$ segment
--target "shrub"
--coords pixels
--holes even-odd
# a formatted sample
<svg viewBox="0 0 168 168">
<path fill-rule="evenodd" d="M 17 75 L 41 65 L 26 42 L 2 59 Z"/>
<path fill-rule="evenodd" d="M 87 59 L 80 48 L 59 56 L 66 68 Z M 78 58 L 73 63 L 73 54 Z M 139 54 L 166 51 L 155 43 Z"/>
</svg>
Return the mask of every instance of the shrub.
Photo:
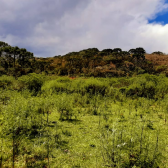
<svg viewBox="0 0 168 168">
<path fill-rule="evenodd" d="M 5 68 L 0 67 L 0 75 L 5 75 L 6 73 Z"/>
<path fill-rule="evenodd" d="M 47 83 L 46 81 L 42 87 L 42 91 L 48 92 L 49 91 L 53 93 L 54 92 L 60 92 L 67 91 L 67 84 L 66 83 L 58 82 L 57 80 L 53 80 L 48 82 Z"/>
<path fill-rule="evenodd" d="M 153 130 L 152 124 L 148 122 L 146 124 L 144 121 L 143 125 L 134 126 L 130 128 L 126 126 L 119 126 L 119 124 L 115 125 L 115 128 L 113 122 L 113 129 L 109 126 L 105 128 L 102 128 L 101 139 L 101 146 L 102 156 L 105 162 L 106 166 L 111 167 L 159 167 L 162 159 L 163 159 L 161 152 L 162 151 L 158 148 L 159 140 L 159 134 L 157 131 L 157 135 L 152 137 L 148 135 L 148 129 L 152 129 Z"/>
<path fill-rule="evenodd" d="M 161 72 L 166 70 L 167 68 L 167 66 L 166 65 L 162 65 L 157 67 L 156 68 L 156 72 L 160 73 Z"/>
<path fill-rule="evenodd" d="M 37 74 L 33 73 L 30 73 L 30 74 L 23 76 L 18 79 L 20 81 L 24 84 L 26 85 L 24 86 L 30 90 L 30 91 L 34 91 L 36 93 L 41 90 L 41 86 L 43 85 L 44 81 L 44 76 L 42 75 Z"/>
<path fill-rule="evenodd" d="M 129 96 L 134 96 L 143 97 L 154 98 L 155 94 L 156 94 L 156 90 L 157 78 L 154 76 L 143 75 L 141 76 L 136 77 L 138 78 L 133 78 L 132 83 L 126 90 L 126 95 Z"/>
<path fill-rule="evenodd" d="M 57 82 L 66 83 L 71 81 L 70 78 L 66 77 L 60 77 L 56 79 Z"/>
<path fill-rule="evenodd" d="M 83 88 L 83 92 L 86 93 L 90 93 L 91 95 L 98 94 L 105 95 L 106 92 L 107 94 L 108 84 L 102 81 L 95 79 L 91 78 L 89 79 L 84 83 Z"/>
<path fill-rule="evenodd" d="M 126 93 L 127 96 L 134 96 L 150 98 L 150 99 L 163 98 L 166 93 L 168 93 L 168 85 L 167 83 L 168 81 L 166 77 L 162 75 L 158 77 L 159 76 L 144 74 L 145 75 L 140 75 L 135 78 L 132 78 L 130 81 L 131 83 L 128 88 L 121 88 L 119 92 Z"/>
<path fill-rule="evenodd" d="M 4 75 L 5 76 L 0 77 L 0 87 L 4 88 L 12 84 L 14 80 L 14 78 L 13 77 Z"/>
<path fill-rule="evenodd" d="M 66 120 L 71 120 L 73 115 L 74 115 L 74 113 L 72 105 L 72 101 L 65 96 L 67 95 L 62 94 L 60 98 L 61 99 L 57 99 L 58 103 L 57 101 L 57 109 L 60 114 L 60 119 L 61 121 Z"/>
</svg>

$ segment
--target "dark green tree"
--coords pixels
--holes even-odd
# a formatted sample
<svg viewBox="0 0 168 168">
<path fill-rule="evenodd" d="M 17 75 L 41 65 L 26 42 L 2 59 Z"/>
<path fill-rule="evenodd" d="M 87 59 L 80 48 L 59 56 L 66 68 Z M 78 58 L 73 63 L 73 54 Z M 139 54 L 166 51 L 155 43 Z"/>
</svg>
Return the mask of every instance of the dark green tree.
<svg viewBox="0 0 168 168">
<path fill-rule="evenodd" d="M 136 47 L 135 52 L 138 54 L 145 54 L 147 52 L 141 47 L 137 48 Z"/>
<path fill-rule="evenodd" d="M 130 54 L 134 54 L 135 53 L 135 49 L 131 49 L 128 51 Z"/>
<path fill-rule="evenodd" d="M 83 58 L 83 63 L 85 68 L 87 68 L 90 61 L 92 57 L 93 57 L 98 54 L 99 50 L 96 48 L 88 48 L 90 49 L 86 49 L 79 52 L 79 56 Z"/>
<path fill-rule="evenodd" d="M 120 53 L 124 56 L 130 56 L 130 53 L 127 51 L 123 51 Z"/>
<path fill-rule="evenodd" d="M 140 48 L 136 48 L 134 54 L 133 53 L 133 58 L 142 59 L 144 60 L 145 59 L 145 55 L 144 55 L 146 52 L 143 48 L 139 47 Z"/>
<path fill-rule="evenodd" d="M 118 48 L 114 48 L 113 51 L 113 52 L 120 53 L 122 52 L 122 49 Z"/>
<path fill-rule="evenodd" d="M 3 56 L 5 59 L 8 65 L 7 67 L 6 65 L 7 69 L 10 67 L 12 67 L 13 60 L 12 55 L 12 47 L 10 46 L 4 46 L 6 47 L 2 47 L 1 49 Z"/>
<path fill-rule="evenodd" d="M 159 51 L 156 51 L 151 54 L 161 55 L 164 55 L 164 53 Z"/>
<path fill-rule="evenodd" d="M 19 52 L 19 54 L 18 61 L 22 68 L 23 68 L 24 64 L 25 57 L 27 50 L 25 48 L 21 48 Z"/>
<path fill-rule="evenodd" d="M 24 48 L 21 48 L 19 52 L 18 51 L 19 54 L 18 61 L 22 68 L 26 67 L 27 65 L 29 68 L 30 64 L 30 61 L 29 60 L 34 58 L 33 53 L 29 52 Z"/>
<path fill-rule="evenodd" d="M 7 46 L 10 46 L 8 44 L 2 41 L 0 41 L 0 48 Z"/>
<path fill-rule="evenodd" d="M 129 53 L 132 54 L 132 57 L 138 59 L 136 60 L 143 59 L 144 60 L 145 59 L 145 55 L 143 55 L 147 52 L 141 47 L 135 49 L 131 49 L 130 48 Z"/>
<path fill-rule="evenodd" d="M 113 54 L 111 53 L 113 53 L 113 50 L 111 49 L 104 49 L 98 54 L 102 56 Z"/>
<path fill-rule="evenodd" d="M 17 56 L 18 56 L 20 52 L 19 47 L 17 46 L 13 47 L 12 47 L 11 51 L 13 55 L 13 66 L 15 69 L 16 57 Z"/>
</svg>

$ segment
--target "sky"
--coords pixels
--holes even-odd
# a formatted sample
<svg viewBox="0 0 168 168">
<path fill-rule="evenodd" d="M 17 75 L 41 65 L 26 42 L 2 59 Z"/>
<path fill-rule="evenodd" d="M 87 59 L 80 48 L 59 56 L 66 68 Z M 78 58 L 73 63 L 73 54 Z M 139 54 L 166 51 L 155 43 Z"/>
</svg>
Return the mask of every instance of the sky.
<svg viewBox="0 0 168 168">
<path fill-rule="evenodd" d="M 34 53 L 35 56 L 40 57 L 52 57 L 58 55 L 63 55 L 70 52 L 83 50 L 89 48 L 97 48 L 101 50 L 108 48 L 120 48 L 123 50 L 127 51 L 132 48 L 142 47 L 149 53 L 156 51 L 161 51 L 168 54 L 168 27 L 168 0 L 0 0 L 0 40 L 5 42 L 12 46 L 17 46 L 21 48 L 25 48 L 29 51 Z"/>
<path fill-rule="evenodd" d="M 166 10 L 168 9 L 164 10 L 158 13 L 154 18 L 150 19 L 149 18 L 149 23 L 156 23 L 154 22 L 159 23 L 163 25 L 164 25 L 168 24 L 168 10 Z M 165 3 L 168 3 L 168 0 L 166 0 Z"/>
</svg>

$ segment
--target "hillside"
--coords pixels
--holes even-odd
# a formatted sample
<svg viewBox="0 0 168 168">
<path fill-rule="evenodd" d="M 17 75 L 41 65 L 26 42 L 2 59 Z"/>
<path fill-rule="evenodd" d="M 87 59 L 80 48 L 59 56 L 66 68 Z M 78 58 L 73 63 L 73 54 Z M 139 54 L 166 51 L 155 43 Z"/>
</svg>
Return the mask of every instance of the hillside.
<svg viewBox="0 0 168 168">
<path fill-rule="evenodd" d="M 8 44 L 4 42 L 0 42 L 0 75 L 11 75 L 17 77 L 28 74 L 33 72 L 38 73 L 43 73 L 52 75 L 69 76 L 82 76 L 107 77 L 114 77 L 129 76 L 146 73 L 153 74 L 164 73 L 167 75 L 168 56 L 163 54 L 162 52 L 155 52 L 152 54 L 146 54 L 146 51 L 141 47 L 127 51 L 123 51 L 119 48 L 109 49 L 105 49 L 100 51 L 96 48 L 90 48 L 82 50 L 78 52 L 71 52 L 61 56 L 48 57 L 44 58 L 40 58 L 34 57 L 33 53 L 27 51 L 26 49 L 17 47 L 13 47 Z"/>
<path fill-rule="evenodd" d="M 167 72 L 168 68 L 167 70 L 168 66 L 168 55 L 164 54 L 166 55 L 149 54 L 145 54 L 145 58 L 149 61 L 152 62 L 153 65 L 157 73 L 158 72 L 165 72 L 167 76 Z"/>
<path fill-rule="evenodd" d="M 111 49 L 105 49 L 100 51 L 96 48 L 91 48 L 77 52 L 73 52 L 62 56 L 57 56 L 45 58 L 40 58 L 34 57 L 34 54 L 24 49 L 17 47 L 12 47 L 4 42 L 0 42 L 0 131 L 0 167 L 9 168 L 66 168 L 89 168 L 108 167 L 131 168 L 135 167 L 140 168 L 164 168 L 168 167 L 168 127 L 167 123 L 168 113 L 168 72 L 167 74 L 168 55 L 158 52 L 147 54 L 143 48 L 130 49 L 129 51 L 123 51 L 119 48 Z"/>
<path fill-rule="evenodd" d="M 31 73 L 17 78 L 17 81 L 14 77 L 8 76 L 4 76 L 0 77 L 0 167 L 9 168 L 64 168 L 101 168 L 106 167 L 131 168 L 135 167 L 140 168 L 164 168 L 168 167 L 168 126 L 167 122 L 168 112 L 168 79 L 163 75 L 155 75 L 143 74 L 132 77 L 103 78 L 83 77 L 72 79 L 67 77 L 51 76 L 40 74 Z"/>
</svg>

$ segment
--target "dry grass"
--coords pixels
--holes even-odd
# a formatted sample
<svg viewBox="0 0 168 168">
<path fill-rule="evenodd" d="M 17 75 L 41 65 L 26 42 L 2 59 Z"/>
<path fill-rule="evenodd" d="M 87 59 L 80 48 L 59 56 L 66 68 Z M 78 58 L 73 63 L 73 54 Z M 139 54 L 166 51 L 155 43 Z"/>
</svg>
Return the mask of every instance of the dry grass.
<svg viewBox="0 0 168 168">
<path fill-rule="evenodd" d="M 155 67 L 156 66 L 167 65 L 168 67 L 168 55 L 163 55 L 149 54 L 145 54 L 145 58 L 153 63 Z"/>
</svg>

